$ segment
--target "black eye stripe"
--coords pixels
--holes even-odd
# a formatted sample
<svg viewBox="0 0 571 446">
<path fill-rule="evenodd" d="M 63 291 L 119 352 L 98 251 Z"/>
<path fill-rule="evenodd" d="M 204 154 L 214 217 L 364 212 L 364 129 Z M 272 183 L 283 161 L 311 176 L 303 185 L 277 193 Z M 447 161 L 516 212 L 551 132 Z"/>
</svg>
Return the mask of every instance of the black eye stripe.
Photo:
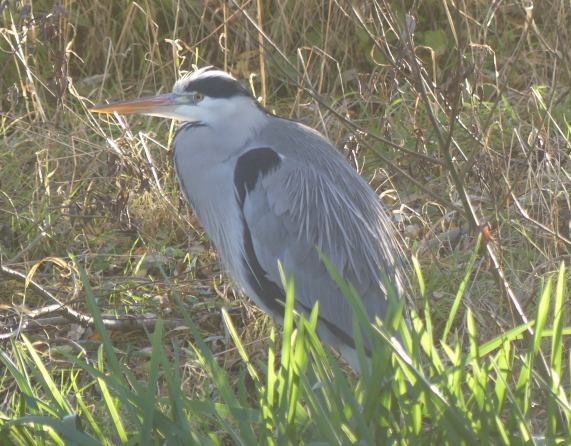
<svg viewBox="0 0 571 446">
<path fill-rule="evenodd" d="M 234 79 L 216 76 L 210 76 L 189 81 L 184 87 L 184 91 L 189 93 L 193 92 L 202 94 L 205 96 L 216 98 L 230 98 L 236 96 L 251 96 L 250 92 Z"/>
</svg>

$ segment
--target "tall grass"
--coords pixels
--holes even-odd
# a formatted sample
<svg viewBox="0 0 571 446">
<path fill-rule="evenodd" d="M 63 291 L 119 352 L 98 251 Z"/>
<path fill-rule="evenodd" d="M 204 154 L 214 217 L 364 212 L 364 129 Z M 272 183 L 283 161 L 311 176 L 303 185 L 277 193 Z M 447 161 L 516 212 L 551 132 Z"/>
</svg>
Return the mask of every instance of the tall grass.
<svg viewBox="0 0 571 446">
<path fill-rule="evenodd" d="M 58 2 L 34 1 L 0 3 L 0 256 L 2 280 L 0 298 L 0 444 L 390 444 L 569 444 L 569 309 L 567 296 L 571 214 L 569 160 L 571 131 L 569 42 L 570 12 L 564 0 L 546 0 L 539 4 L 476 1 L 370 2 L 142 1 L 98 2 L 79 0 Z M 315 338 L 315 312 L 307 321 L 288 312 L 282 329 L 237 295 L 223 276 L 214 253 L 178 190 L 170 158 L 174 124 L 149 118 L 96 118 L 87 112 L 90 103 L 167 91 L 181 73 L 210 63 L 241 77 L 273 112 L 302 121 L 326 134 L 376 189 L 406 241 L 418 283 L 407 302 L 412 324 L 402 324 L 397 305 L 393 319 L 368 327 L 351 287 L 338 278 L 356 309 L 356 320 L 375 341 L 372 360 L 362 359 L 362 374 L 356 378 Z"/>
<path fill-rule="evenodd" d="M 478 444 L 532 445 L 537 444 L 567 444 L 571 418 L 567 380 L 562 374 L 562 339 L 571 332 L 561 323 L 565 270 L 562 264 L 554 283 L 550 277 L 541 291 L 538 313 L 530 325 L 536 333 L 527 345 L 527 355 L 516 354 L 527 326 L 520 326 L 482 343 L 470 310 L 464 323 L 470 339 L 466 350 L 457 337 L 436 344 L 429 317 L 421 318 L 413 310 L 411 327 L 395 312 L 396 320 L 379 321 L 369 327 L 367 315 L 349 284 L 336 277 L 354 308 L 356 323 L 373 342 L 371 361 L 363 359 L 361 376 L 355 382 L 347 377 L 316 336 L 317 306 L 308 319 L 294 315 L 293 281 L 288 282 L 281 350 L 272 331 L 265 364 L 251 360 L 227 311 L 223 318 L 246 366 L 236 384 L 217 361 L 188 312 L 182 315 L 191 334 L 193 355 L 209 375 L 205 385 L 211 388 L 211 399 L 195 400 L 179 392 L 183 386 L 179 369 L 184 347 L 176 342 L 165 348 L 164 325 L 160 320 L 148 335 L 151 348 L 147 372 L 142 380 L 121 363 L 88 282 L 84 282 L 88 306 L 92 312 L 101 342 L 96 362 L 83 354 L 62 353 L 70 367 L 52 376 L 37 351 L 25 335 L 6 352 L 0 352 L 0 359 L 16 386 L 0 429 L 2 445 L 34 444 L 244 444 L 441 444 L 445 445 Z M 545 377 L 537 366 L 537 351 L 542 338 L 550 339 L 550 375 Z M 386 329 L 396 323 L 402 344 Z M 363 353 L 362 339 L 357 338 L 357 348 Z M 543 323 L 554 314 L 553 326 Z M 168 389 L 163 395 L 156 395 L 159 388 Z M 537 416 L 546 409 L 548 417 Z M 428 299 L 424 311 L 431 311 Z"/>
</svg>

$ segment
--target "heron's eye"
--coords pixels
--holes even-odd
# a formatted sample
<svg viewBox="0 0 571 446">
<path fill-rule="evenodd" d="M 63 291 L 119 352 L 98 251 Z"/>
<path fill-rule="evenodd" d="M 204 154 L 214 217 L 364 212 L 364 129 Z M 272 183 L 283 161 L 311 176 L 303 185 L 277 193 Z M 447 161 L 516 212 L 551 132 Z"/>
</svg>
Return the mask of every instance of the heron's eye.
<svg viewBox="0 0 571 446">
<path fill-rule="evenodd" d="M 197 92 L 195 93 L 194 94 L 194 99 L 196 103 L 198 103 L 202 101 L 205 97 L 205 95 L 203 93 Z"/>
</svg>

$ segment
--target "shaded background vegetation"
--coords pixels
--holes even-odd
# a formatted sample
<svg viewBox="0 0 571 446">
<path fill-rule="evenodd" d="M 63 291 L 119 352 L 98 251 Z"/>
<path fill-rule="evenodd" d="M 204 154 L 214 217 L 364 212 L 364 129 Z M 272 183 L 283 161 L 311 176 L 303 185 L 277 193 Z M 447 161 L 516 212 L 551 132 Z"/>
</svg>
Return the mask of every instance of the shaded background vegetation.
<svg viewBox="0 0 571 446">
<path fill-rule="evenodd" d="M 110 318 L 164 318 L 173 323 L 168 336 L 184 340 L 189 334 L 176 324 L 177 304 L 169 300 L 168 287 L 175 287 L 221 363 L 238 377 L 242 364 L 221 323 L 219 307 L 227 306 L 251 355 L 263 358 L 271 321 L 238 294 L 220 270 L 216 255 L 178 190 L 170 158 L 174 123 L 147 117 L 120 118 L 91 116 L 86 110 L 92 103 L 168 91 L 181 73 L 211 64 L 244 79 L 270 110 L 317 128 L 331 139 L 379 193 L 410 252 L 415 253 L 422 265 L 436 331 L 442 332 L 477 235 L 484 232 L 487 243 L 479 255 L 456 319 L 458 336 L 462 339 L 465 308 L 470 307 L 485 338 L 500 334 L 534 314 L 542 279 L 569 258 L 571 244 L 569 186 L 571 51 L 571 14 L 565 0 L 494 2 L 485 1 L 451 2 L 438 0 L 391 2 L 297 1 L 81 1 L 1 1 L 0 58 L 0 253 L 3 267 L 26 274 L 33 271 L 33 281 L 75 310 L 86 313 L 83 286 L 76 273 L 77 264 L 86 269 L 103 313 Z M 79 345 L 91 352 L 99 342 L 89 326 L 81 326 L 67 311 L 38 312 L 52 303 L 45 292 L 25 291 L 23 280 L 5 270 L 0 287 L 0 335 L 14 333 L 25 312 L 32 311 L 24 331 L 37 343 L 54 370 L 66 366 L 57 351 Z M 136 324 L 118 327 L 114 334 L 127 364 L 144 376 L 148 341 Z M 188 394 L 207 395 L 203 372 L 190 352 L 182 372 Z M 8 402 L 11 389 L 7 384 L 0 397 Z M 158 266 L 165 269 L 172 284 L 166 284 Z"/>
</svg>

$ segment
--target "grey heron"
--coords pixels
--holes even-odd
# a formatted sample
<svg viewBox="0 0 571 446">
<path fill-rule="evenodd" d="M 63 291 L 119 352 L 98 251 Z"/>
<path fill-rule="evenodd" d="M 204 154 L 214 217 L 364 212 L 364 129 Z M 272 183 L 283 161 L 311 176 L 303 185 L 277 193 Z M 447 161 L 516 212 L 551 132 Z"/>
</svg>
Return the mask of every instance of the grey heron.
<svg viewBox="0 0 571 446">
<path fill-rule="evenodd" d="M 377 194 L 323 135 L 302 123 L 276 116 L 267 111 L 240 82 L 227 73 L 207 67 L 177 81 L 171 93 L 95 106 L 91 111 L 102 113 L 137 113 L 183 121 L 173 139 L 173 158 L 179 184 L 195 214 L 218 251 L 223 264 L 232 278 L 258 306 L 278 320 L 283 313 L 284 291 L 278 266 L 279 261 L 287 275 L 293 275 L 295 284 L 295 308 L 306 315 L 319 300 L 318 336 L 341 354 L 353 368 L 358 369 L 352 326 L 352 309 L 320 258 L 320 252 L 327 256 L 340 274 L 354 286 L 371 318 L 384 317 L 387 310 L 387 279 L 398 294 L 402 294 L 404 278 L 398 237 Z"/>
</svg>

